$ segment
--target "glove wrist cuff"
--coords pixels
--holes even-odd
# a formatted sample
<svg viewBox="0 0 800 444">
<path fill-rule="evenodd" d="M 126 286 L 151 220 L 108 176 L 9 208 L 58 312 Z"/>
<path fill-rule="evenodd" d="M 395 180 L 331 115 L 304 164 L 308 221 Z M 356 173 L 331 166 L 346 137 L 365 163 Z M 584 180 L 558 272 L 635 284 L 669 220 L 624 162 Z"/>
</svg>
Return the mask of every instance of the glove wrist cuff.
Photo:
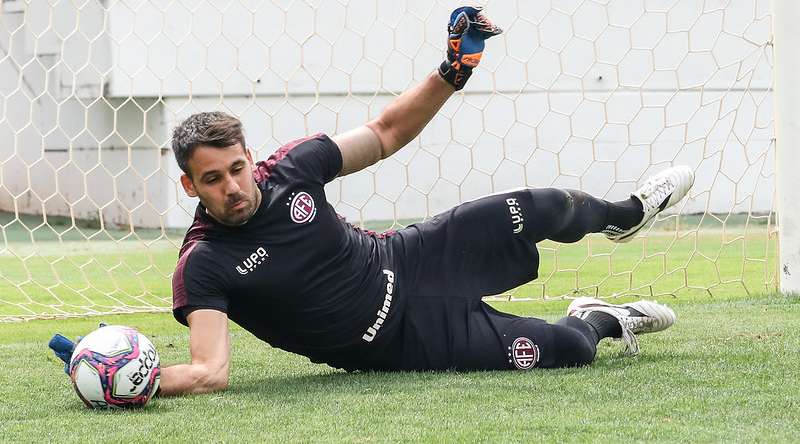
<svg viewBox="0 0 800 444">
<path fill-rule="evenodd" d="M 444 60 L 437 70 L 440 76 L 454 87 L 456 91 L 461 90 L 465 85 L 472 73 L 472 68 L 467 66 L 462 65 L 460 69 L 455 69 L 448 60 Z"/>
</svg>

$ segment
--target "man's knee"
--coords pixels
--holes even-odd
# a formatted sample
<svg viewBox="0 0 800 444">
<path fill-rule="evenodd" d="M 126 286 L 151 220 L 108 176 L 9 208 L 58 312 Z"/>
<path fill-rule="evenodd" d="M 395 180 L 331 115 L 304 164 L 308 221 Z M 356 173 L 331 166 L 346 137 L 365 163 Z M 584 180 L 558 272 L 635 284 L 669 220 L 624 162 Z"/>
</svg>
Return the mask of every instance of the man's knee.
<svg viewBox="0 0 800 444">
<path fill-rule="evenodd" d="M 552 325 L 551 340 L 551 351 L 550 361 L 553 367 L 576 367 L 588 365 L 593 362 L 596 354 L 596 345 L 580 331 L 574 328 L 563 325 Z"/>
<path fill-rule="evenodd" d="M 538 234 L 539 240 L 552 237 L 560 233 L 564 226 L 569 225 L 573 216 L 575 204 L 573 195 L 566 190 L 554 188 L 542 188 L 540 189 L 529 189 L 532 205 L 531 214 L 536 214 L 534 231 Z"/>
<path fill-rule="evenodd" d="M 605 202 L 581 191 L 548 188 L 531 190 L 533 204 L 538 220 L 536 229 L 540 232 L 539 238 L 554 240 L 560 242 L 575 242 L 583 238 L 586 234 L 599 231 L 604 226 L 608 210 Z"/>
<path fill-rule="evenodd" d="M 555 188 L 542 188 L 540 189 L 530 189 L 529 191 L 533 199 L 533 203 L 539 211 L 546 211 L 546 213 L 562 215 L 569 213 L 574 207 L 574 199 L 572 194 L 567 190 Z"/>
<path fill-rule="evenodd" d="M 594 342 L 588 339 L 580 330 L 566 325 L 550 324 L 542 320 L 529 318 L 518 318 L 507 324 L 508 328 L 503 331 L 503 344 L 507 357 L 507 368 L 514 368 L 525 370 L 535 367 L 546 368 L 578 367 L 590 364 L 594 360 L 596 349 Z"/>
</svg>

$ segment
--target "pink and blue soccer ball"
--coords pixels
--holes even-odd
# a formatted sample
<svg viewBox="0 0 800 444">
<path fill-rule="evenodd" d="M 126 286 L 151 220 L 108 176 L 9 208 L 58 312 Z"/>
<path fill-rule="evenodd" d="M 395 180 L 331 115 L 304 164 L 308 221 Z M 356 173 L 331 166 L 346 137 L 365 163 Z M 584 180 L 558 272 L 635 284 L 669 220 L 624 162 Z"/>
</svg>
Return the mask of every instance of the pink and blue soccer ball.
<svg viewBox="0 0 800 444">
<path fill-rule="evenodd" d="M 113 408 L 140 407 L 146 405 L 158 388 L 160 379 L 160 361 L 157 351 L 149 339 L 133 328 L 122 326 L 103 326 L 83 338 L 76 346 L 70 361 L 70 376 L 77 394 L 89 408 Z"/>
</svg>

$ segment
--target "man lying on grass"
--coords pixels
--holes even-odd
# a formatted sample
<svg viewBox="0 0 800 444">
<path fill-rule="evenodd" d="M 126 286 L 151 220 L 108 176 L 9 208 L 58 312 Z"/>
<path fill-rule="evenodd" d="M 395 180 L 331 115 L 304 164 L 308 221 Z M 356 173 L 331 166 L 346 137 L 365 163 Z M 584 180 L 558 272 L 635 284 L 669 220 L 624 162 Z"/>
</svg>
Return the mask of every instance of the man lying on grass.
<svg viewBox="0 0 800 444">
<path fill-rule="evenodd" d="M 265 160 L 255 163 L 246 145 L 240 120 L 218 111 L 192 115 L 174 129 L 172 146 L 184 174 L 180 180 L 188 196 L 199 197 L 195 218 L 185 237 L 173 279 L 173 311 L 176 319 L 190 328 L 191 363 L 162 368 L 160 395 L 208 392 L 228 387 L 230 359 L 229 318 L 270 345 L 346 370 L 467 370 L 552 368 L 587 365 L 594 360 L 597 342 L 606 337 L 621 338 L 630 354 L 638 352 L 636 334 L 662 330 L 674 324 L 674 311 L 650 300 L 615 306 L 593 298 L 578 298 L 568 307 L 567 316 L 555 323 L 499 312 L 482 301 L 483 296 L 502 293 L 537 278 L 539 241 L 576 242 L 589 233 L 603 232 L 613 242 L 628 242 L 654 215 L 684 198 L 694 180 L 688 167 L 672 167 L 651 178 L 627 200 L 612 203 L 575 190 L 520 188 L 464 203 L 419 224 L 379 234 L 350 226 L 327 201 L 323 185 L 337 177 L 357 172 L 391 155 L 415 138 L 454 92 L 462 88 L 481 58 L 485 39 L 501 33 L 477 8 L 457 8 L 450 17 L 447 57 L 435 73 L 394 100 L 374 121 L 334 137 L 319 134 L 289 143 Z"/>
</svg>

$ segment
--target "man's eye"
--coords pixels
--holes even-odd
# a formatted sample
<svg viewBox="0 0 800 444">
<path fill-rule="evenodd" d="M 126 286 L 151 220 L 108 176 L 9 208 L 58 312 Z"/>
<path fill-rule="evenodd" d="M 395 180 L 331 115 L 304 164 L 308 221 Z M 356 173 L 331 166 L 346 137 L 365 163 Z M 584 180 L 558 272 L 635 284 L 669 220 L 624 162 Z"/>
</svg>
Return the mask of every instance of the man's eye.
<svg viewBox="0 0 800 444">
<path fill-rule="evenodd" d="M 213 177 L 206 180 L 206 183 L 209 184 L 213 183 L 217 181 L 217 177 Z"/>
</svg>

